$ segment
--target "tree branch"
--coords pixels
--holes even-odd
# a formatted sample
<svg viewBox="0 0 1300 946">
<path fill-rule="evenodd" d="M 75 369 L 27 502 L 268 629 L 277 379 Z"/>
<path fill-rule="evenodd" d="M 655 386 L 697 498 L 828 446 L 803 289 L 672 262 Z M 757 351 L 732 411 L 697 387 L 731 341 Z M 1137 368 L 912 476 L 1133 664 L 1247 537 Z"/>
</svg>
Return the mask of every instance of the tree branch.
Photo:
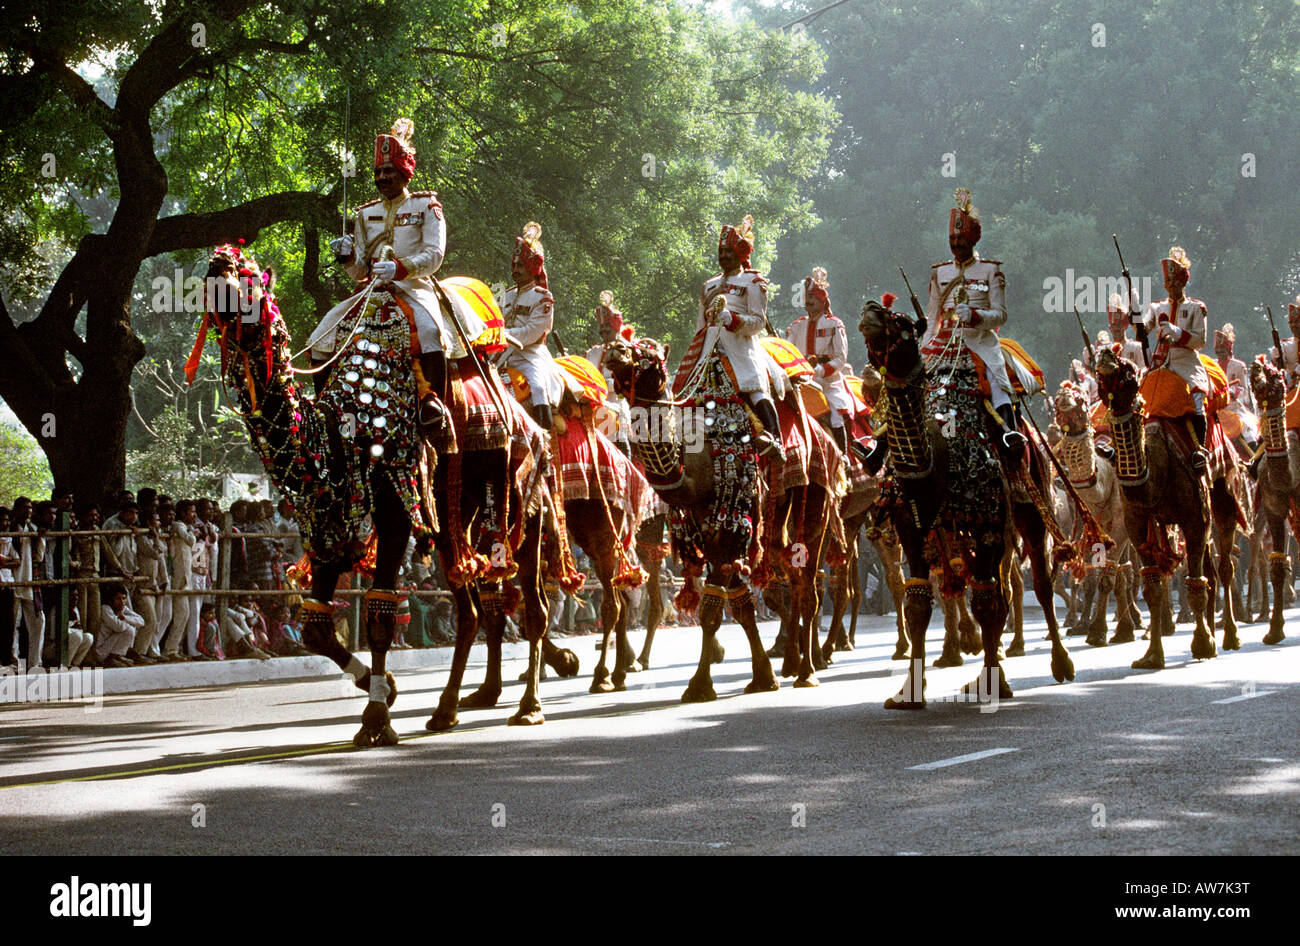
<svg viewBox="0 0 1300 946">
<path fill-rule="evenodd" d="M 333 191 L 325 194 L 307 191 L 281 192 L 265 196 L 216 212 L 180 214 L 162 218 L 157 221 L 149 243 L 147 255 L 151 256 L 178 250 L 211 247 L 241 239 L 250 242 L 266 227 L 289 220 L 318 225 L 332 231 L 338 230 L 342 226 L 337 194 Z"/>
</svg>

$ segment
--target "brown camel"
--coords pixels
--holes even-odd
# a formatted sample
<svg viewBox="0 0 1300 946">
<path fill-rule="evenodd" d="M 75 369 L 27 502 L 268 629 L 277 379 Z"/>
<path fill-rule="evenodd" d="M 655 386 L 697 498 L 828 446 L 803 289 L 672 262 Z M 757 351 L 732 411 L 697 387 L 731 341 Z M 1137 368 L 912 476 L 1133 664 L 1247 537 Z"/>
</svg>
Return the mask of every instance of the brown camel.
<svg viewBox="0 0 1300 946">
<path fill-rule="evenodd" d="M 1287 392 L 1282 371 L 1259 355 L 1250 367 L 1249 380 L 1260 414 L 1263 455 L 1258 472 L 1258 506 L 1267 524 L 1273 550 L 1269 557 L 1269 576 L 1273 592 L 1273 601 L 1268 633 L 1263 639 L 1264 644 L 1276 645 L 1284 639 L 1284 587 L 1290 576 L 1290 560 L 1285 551 L 1288 541 L 1287 528 L 1288 520 L 1294 532 L 1300 513 L 1300 483 L 1293 482 L 1289 462 L 1288 440 L 1285 429 Z"/>
</svg>

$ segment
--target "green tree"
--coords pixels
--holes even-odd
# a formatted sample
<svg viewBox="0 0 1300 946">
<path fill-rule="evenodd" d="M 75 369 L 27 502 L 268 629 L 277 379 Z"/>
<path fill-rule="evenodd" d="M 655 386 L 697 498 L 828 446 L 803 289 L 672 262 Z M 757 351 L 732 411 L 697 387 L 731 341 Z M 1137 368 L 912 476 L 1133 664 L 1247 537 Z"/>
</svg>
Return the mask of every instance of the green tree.
<svg viewBox="0 0 1300 946">
<path fill-rule="evenodd" d="M 47 498 L 53 485 L 48 466 L 37 443 L 27 432 L 0 419 L 0 505 L 10 506 L 15 498 L 21 495 L 34 499 Z"/>
</svg>

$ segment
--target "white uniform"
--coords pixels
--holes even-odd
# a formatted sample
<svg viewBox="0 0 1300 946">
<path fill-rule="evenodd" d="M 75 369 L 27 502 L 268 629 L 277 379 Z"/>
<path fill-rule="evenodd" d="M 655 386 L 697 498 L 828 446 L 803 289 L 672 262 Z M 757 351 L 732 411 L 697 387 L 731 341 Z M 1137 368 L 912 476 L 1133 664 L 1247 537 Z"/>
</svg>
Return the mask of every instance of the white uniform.
<svg viewBox="0 0 1300 946">
<path fill-rule="evenodd" d="M 927 329 L 923 347 L 945 324 L 952 325 L 955 318 L 956 291 L 964 282 L 967 292 L 967 304 L 979 317 L 979 324 L 952 327 L 968 348 L 978 356 L 986 367 L 994 407 L 1009 403 L 1012 390 L 997 330 L 1008 320 L 1005 305 L 1005 279 L 998 260 L 982 260 L 976 252 L 970 261 L 961 265 L 951 260 L 932 266 L 927 309 Z"/>
<path fill-rule="evenodd" d="M 1184 330 L 1184 334 L 1177 344 L 1168 342 L 1168 355 L 1162 367 L 1168 368 L 1184 380 L 1192 391 L 1208 394 L 1210 390 L 1208 377 L 1198 355 L 1199 350 L 1203 348 L 1207 332 L 1207 312 L 1203 301 L 1192 299 L 1185 299 L 1179 304 L 1177 312 L 1170 316 L 1170 303 L 1168 299 L 1148 304 L 1143 316 L 1148 332 L 1155 338 L 1160 323 L 1170 323 Z"/>
<path fill-rule="evenodd" d="M 626 400 L 615 393 L 612 373 L 604 363 L 604 354 L 606 346 L 602 343 L 589 349 L 585 357 L 601 371 L 606 381 L 607 389 L 606 405 L 609 412 L 609 420 L 606 428 L 601 430 L 614 442 L 626 440 L 630 429 L 630 408 Z"/>
<path fill-rule="evenodd" d="M 501 356 L 501 363 L 520 372 L 528 382 L 531 390 L 531 404 L 559 407 L 564 381 L 559 375 L 559 369 L 546 346 L 546 339 L 554 324 L 554 300 L 549 290 L 535 284 L 522 291 L 513 285 L 500 296 L 498 303 L 504 317 L 508 346 Z"/>
<path fill-rule="evenodd" d="M 1120 357 L 1130 361 L 1136 365 L 1139 369 L 1144 369 L 1145 364 L 1142 344 L 1135 339 L 1124 337 L 1116 340 L 1122 344 L 1122 348 L 1120 353 Z"/>
<path fill-rule="evenodd" d="M 392 282 L 400 299 L 411 307 L 418 343 L 422 353 L 444 351 L 450 359 L 467 355 L 457 333 L 445 323 L 434 287 L 433 275 L 440 268 L 445 252 L 446 232 L 440 203 L 433 191 L 404 192 L 392 201 L 379 199 L 357 208 L 353 229 L 354 250 L 351 258 L 344 262 L 344 268 L 356 281 L 368 283 L 372 277 L 372 268 L 386 245 L 392 248 L 392 257 L 398 264 L 398 277 Z M 341 340 L 336 337 L 340 323 L 364 294 L 364 288 L 333 307 L 310 337 L 308 344 L 317 358 L 327 358 Z M 468 336 L 472 341 L 484 330 L 484 324 L 464 307 L 457 307 Z"/>
<path fill-rule="evenodd" d="M 764 395 L 780 399 L 786 394 L 786 374 L 763 348 L 758 338 L 766 326 L 767 284 L 763 276 L 754 270 L 743 270 L 732 276 L 718 274 L 706 281 L 702 289 L 696 332 L 705 327 L 707 306 L 720 293 L 725 299 L 726 307 L 715 322 L 708 327 L 700 357 L 701 363 L 716 345 L 727 356 L 741 392 L 755 397 Z"/>
<path fill-rule="evenodd" d="M 1247 368 L 1244 362 L 1239 359 L 1233 358 L 1228 361 L 1227 367 L 1223 369 L 1228 382 L 1229 402 L 1231 406 L 1238 406 L 1254 413 L 1254 404 L 1248 378 Z"/>
<path fill-rule="evenodd" d="M 806 357 L 815 355 L 830 358 L 814 367 L 814 375 L 832 409 L 831 424 L 836 427 L 843 426 L 845 414 L 853 413 L 854 405 L 844 374 L 848 353 L 847 336 L 843 321 L 828 312 L 812 320 L 807 314 L 795 320 L 787 329 L 786 337 Z"/>
<path fill-rule="evenodd" d="M 1289 374 L 1294 375 L 1300 371 L 1300 357 L 1298 357 L 1296 339 L 1292 337 L 1281 339 L 1283 364 L 1284 370 Z M 1270 349 L 1270 361 L 1276 364 L 1279 357 L 1277 347 L 1273 345 Z"/>
</svg>

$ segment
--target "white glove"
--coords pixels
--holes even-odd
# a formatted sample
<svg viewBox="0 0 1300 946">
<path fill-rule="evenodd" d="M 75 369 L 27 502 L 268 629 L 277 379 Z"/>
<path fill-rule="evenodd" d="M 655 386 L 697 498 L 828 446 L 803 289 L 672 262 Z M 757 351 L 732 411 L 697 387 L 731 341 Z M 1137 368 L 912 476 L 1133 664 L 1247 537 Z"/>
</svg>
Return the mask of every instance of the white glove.
<svg viewBox="0 0 1300 946">
<path fill-rule="evenodd" d="M 972 309 L 967 303 L 961 303 L 956 306 L 954 311 L 959 322 L 963 325 L 971 325 Z"/>
<path fill-rule="evenodd" d="M 1158 332 L 1158 337 L 1162 339 L 1166 338 L 1175 339 L 1182 333 L 1174 326 L 1168 323 L 1161 323 Z"/>
<path fill-rule="evenodd" d="M 384 260 L 374 263 L 372 270 L 373 276 L 382 282 L 390 281 L 394 279 L 397 269 L 397 263 L 392 260 Z"/>
<path fill-rule="evenodd" d="M 335 256 L 341 259 L 349 259 L 353 256 L 354 246 L 353 237 L 349 234 L 330 240 L 330 247 Z"/>
</svg>

